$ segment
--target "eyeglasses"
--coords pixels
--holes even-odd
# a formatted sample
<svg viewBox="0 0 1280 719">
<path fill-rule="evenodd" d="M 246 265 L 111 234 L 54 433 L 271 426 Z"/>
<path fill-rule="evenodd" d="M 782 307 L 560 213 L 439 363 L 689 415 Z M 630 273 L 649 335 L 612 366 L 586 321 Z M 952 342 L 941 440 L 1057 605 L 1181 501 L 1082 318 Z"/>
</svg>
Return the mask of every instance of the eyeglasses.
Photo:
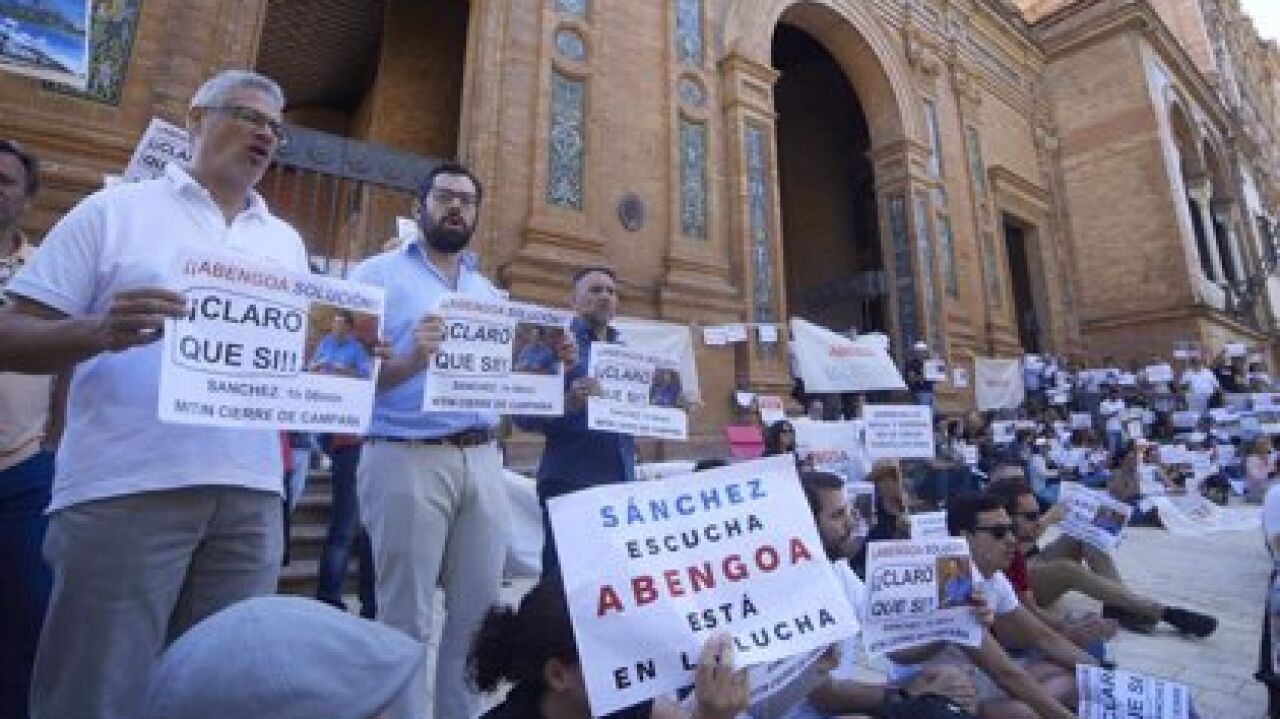
<svg viewBox="0 0 1280 719">
<path fill-rule="evenodd" d="M 1038 511 L 1030 511 L 1026 512 L 1016 512 L 1011 515 L 1015 518 L 1021 518 L 1029 522 L 1033 522 L 1038 520 L 1040 515 Z"/>
<path fill-rule="evenodd" d="M 290 137 L 283 122 L 257 110 L 239 105 L 225 105 L 223 106 L 202 106 L 204 110 L 222 113 L 241 123 L 255 128 L 265 126 L 276 138 L 278 145 L 282 148 L 288 145 Z"/>
<path fill-rule="evenodd" d="M 441 205 L 447 205 L 451 204 L 456 200 L 464 207 L 474 207 L 478 201 L 476 195 L 468 192 L 455 191 L 442 188 L 432 189 L 428 197 L 434 202 Z"/>
<path fill-rule="evenodd" d="M 1014 528 L 1012 524 L 1000 524 L 1002 525 L 978 526 L 974 527 L 974 531 L 981 531 L 990 534 L 993 539 L 1000 541 L 1014 532 Z"/>
</svg>

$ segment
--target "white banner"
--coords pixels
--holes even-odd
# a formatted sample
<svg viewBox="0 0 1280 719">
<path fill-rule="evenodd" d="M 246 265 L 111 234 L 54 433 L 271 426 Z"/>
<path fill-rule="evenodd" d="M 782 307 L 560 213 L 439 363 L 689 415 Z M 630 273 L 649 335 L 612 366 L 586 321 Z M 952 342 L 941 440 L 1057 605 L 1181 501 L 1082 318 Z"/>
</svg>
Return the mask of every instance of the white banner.
<svg viewBox="0 0 1280 719">
<path fill-rule="evenodd" d="M 797 372 L 805 387 L 805 391 L 811 393 L 833 393 L 901 389 L 907 388 L 901 375 L 887 351 L 874 342 L 853 340 L 798 318 L 792 318 L 790 322 L 792 331 L 792 344 Z"/>
<path fill-rule="evenodd" d="M 975 576 L 966 540 L 958 538 L 878 541 L 868 543 L 867 582 L 870 608 L 863 636 L 868 653 L 880 655 L 937 641 L 951 642 L 975 647 L 981 644 L 983 633 L 970 602 L 975 585 Z"/>
<path fill-rule="evenodd" d="M 1017 409 L 1025 399 L 1022 370 L 1020 360 L 1014 359 L 995 359 L 978 357 L 975 361 L 975 396 L 977 409 L 981 411 L 1000 409 Z"/>
<path fill-rule="evenodd" d="M 780 396 L 758 395 L 756 400 L 762 423 L 766 426 L 786 419 L 783 400 Z"/>
<path fill-rule="evenodd" d="M 183 319 L 166 321 L 159 382 L 158 416 L 164 422 L 231 427 L 353 433 L 364 432 L 370 420 L 378 365 L 369 352 L 380 335 L 384 290 L 327 277 L 291 273 L 235 258 L 194 251 L 179 257 L 173 269 L 173 289 L 187 296 L 190 313 Z"/>
<path fill-rule="evenodd" d="M 947 527 L 947 516 L 945 510 L 912 514 L 908 515 L 910 539 L 917 540 L 944 538 L 950 537 Z"/>
<path fill-rule="evenodd" d="M 863 405 L 862 414 L 865 430 L 865 443 L 868 454 L 874 459 L 891 458 L 933 459 L 935 455 L 935 446 L 933 430 L 933 413 L 931 407 L 912 405 Z"/>
<path fill-rule="evenodd" d="M 1076 678 L 1079 695 L 1078 716 L 1082 719 L 1186 719 L 1190 716 L 1190 692 L 1185 685 L 1164 679 L 1121 670 L 1107 670 L 1097 666 L 1076 665 Z"/>
<path fill-rule="evenodd" d="M 685 398 L 689 402 L 701 402 L 700 385 L 696 364 L 692 331 L 687 325 L 655 320 L 624 317 L 617 317 L 610 323 L 618 332 L 622 343 L 631 348 L 677 357 Z"/>
<path fill-rule="evenodd" d="M 551 499 L 547 505 L 556 542 L 560 547 L 590 547 L 590 551 L 561 552 L 561 568 L 592 713 L 600 716 L 691 683 L 702 643 L 715 631 L 732 633 L 738 662 L 744 666 L 774 661 L 826 646 L 855 633 L 859 623 L 824 552 L 790 456 L 778 456 L 665 480 L 600 486 Z"/>
<path fill-rule="evenodd" d="M 595 342 L 591 344 L 588 374 L 600 383 L 601 396 L 589 396 L 587 418 L 590 429 L 666 439 L 683 440 L 687 438 L 687 415 L 683 408 L 683 391 L 675 357 L 636 350 L 617 344 Z"/>
<path fill-rule="evenodd" d="M 1105 492 L 1092 490 L 1074 482 L 1062 482 L 1060 499 L 1065 511 L 1060 527 L 1064 533 L 1105 551 L 1113 550 L 1120 542 L 1122 532 L 1132 515 L 1132 507 L 1126 503 L 1118 501 Z"/>
<path fill-rule="evenodd" d="M 791 421 L 795 431 L 796 453 L 801 462 L 817 470 L 835 472 L 850 481 L 862 480 L 870 470 L 872 461 L 866 451 L 863 438 L 864 430 L 861 420 L 839 421 L 819 421 L 806 418 L 798 418 Z"/>
<path fill-rule="evenodd" d="M 121 178 L 126 182 L 133 182 L 158 178 L 162 176 L 168 163 L 174 161 L 185 167 L 190 164 L 192 158 L 189 138 L 186 129 L 159 118 L 152 117 Z"/>
<path fill-rule="evenodd" d="M 444 317 L 445 339 L 440 348 L 432 357 L 430 369 L 426 374 L 423 409 L 427 411 L 466 411 L 529 415 L 558 416 L 563 414 L 564 386 L 564 367 L 557 357 L 557 348 L 567 335 L 572 313 L 528 304 L 450 294 L 441 299 L 437 312 Z"/>
</svg>

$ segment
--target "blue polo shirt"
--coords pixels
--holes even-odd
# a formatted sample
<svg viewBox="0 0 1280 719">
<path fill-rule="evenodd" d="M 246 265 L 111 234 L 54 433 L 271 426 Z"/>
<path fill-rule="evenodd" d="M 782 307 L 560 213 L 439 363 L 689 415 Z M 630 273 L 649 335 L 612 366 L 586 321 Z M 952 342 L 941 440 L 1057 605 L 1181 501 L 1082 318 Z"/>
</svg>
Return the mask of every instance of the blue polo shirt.
<svg viewBox="0 0 1280 719">
<path fill-rule="evenodd" d="M 370 358 L 362 343 L 350 334 L 340 341 L 332 334 L 326 334 L 318 344 L 309 367 L 310 369 L 329 368 L 351 370 L 357 378 L 367 378 L 370 373 Z"/>
<path fill-rule="evenodd" d="M 417 239 L 394 250 L 376 255 L 361 263 L 351 273 L 350 280 L 384 288 L 386 295 L 383 326 L 383 339 L 390 344 L 394 357 L 412 352 L 414 327 L 424 315 L 437 309 L 442 296 L 456 290 L 449 286 L 442 272 L 431 263 Z M 422 408 L 426 374 L 426 369 L 397 386 L 381 390 L 376 396 L 368 435 L 406 438 L 437 438 L 472 429 L 493 429 L 498 423 L 498 414 L 485 412 L 424 412 Z M 472 262 L 464 261 L 460 269 L 456 292 L 479 299 L 502 299 L 500 292 L 476 270 Z"/>
<path fill-rule="evenodd" d="M 593 486 L 634 480 L 635 443 L 631 434 L 592 430 L 587 428 L 587 412 L 585 406 L 577 412 L 567 412 L 561 417 L 516 417 L 516 424 L 524 430 L 542 432 L 546 440 L 537 475 L 539 495 L 545 498 Z M 575 317 L 571 324 L 571 331 L 577 344 L 578 361 L 565 377 L 566 391 L 574 380 L 585 377 L 589 366 L 592 337 L 586 324 L 581 318 Z M 605 341 L 619 343 L 619 336 L 615 329 L 609 327 Z"/>
</svg>

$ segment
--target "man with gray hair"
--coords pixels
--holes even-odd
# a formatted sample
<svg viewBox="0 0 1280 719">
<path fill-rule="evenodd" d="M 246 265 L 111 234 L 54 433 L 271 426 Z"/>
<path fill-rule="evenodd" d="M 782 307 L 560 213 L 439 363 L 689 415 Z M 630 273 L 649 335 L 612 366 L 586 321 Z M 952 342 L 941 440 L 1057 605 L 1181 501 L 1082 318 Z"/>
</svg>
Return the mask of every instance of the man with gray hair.
<svg viewBox="0 0 1280 719">
<path fill-rule="evenodd" d="M 270 213 L 254 189 L 286 138 L 282 123 L 283 95 L 274 81 L 251 72 L 227 71 L 209 80 L 196 93 L 186 118 L 193 148 L 190 167 L 168 166 L 161 178 L 99 191 L 78 204 L 54 226 L 37 252 L 7 286 L 9 300 L 0 312 L 0 346 L 21 349 L 3 358 L 7 369 L 35 373 L 72 372 L 65 433 L 58 452 L 44 553 L 54 573 L 54 588 L 36 659 L 31 697 L 32 719 L 122 719 L 138 716 L 150 671 L 165 645 L 197 621 L 237 601 L 274 592 L 282 550 L 280 499 L 283 454 L 277 432 L 160 423 L 157 416 L 161 338 L 165 320 L 186 315 L 186 297 L 167 290 L 176 258 L 189 249 L 232 255 L 292 272 L 307 272 L 306 250 L 296 230 Z"/>
</svg>

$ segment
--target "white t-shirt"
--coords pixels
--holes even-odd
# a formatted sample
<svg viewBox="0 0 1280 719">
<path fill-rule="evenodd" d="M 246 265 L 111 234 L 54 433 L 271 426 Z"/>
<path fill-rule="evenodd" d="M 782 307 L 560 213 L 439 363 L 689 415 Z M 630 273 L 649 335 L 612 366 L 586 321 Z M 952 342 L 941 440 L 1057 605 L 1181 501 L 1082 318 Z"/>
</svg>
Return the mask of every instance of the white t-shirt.
<svg viewBox="0 0 1280 719">
<path fill-rule="evenodd" d="M 1187 386 L 1189 394 L 1198 395 L 1212 395 L 1219 387 L 1217 379 L 1211 370 L 1207 368 L 1202 368 L 1198 370 L 1189 369 L 1185 370 L 1181 379 L 1181 384 Z"/>
<path fill-rule="evenodd" d="M 1121 399 L 1106 399 L 1101 402 L 1099 406 L 1099 413 L 1106 418 L 1105 430 L 1118 432 L 1122 430 L 1122 423 L 1121 418 L 1126 406 L 1125 402 Z"/>
<path fill-rule="evenodd" d="M 997 571 L 991 577 L 982 579 L 974 584 L 983 591 L 986 600 L 996 617 L 1015 611 L 1021 605 L 1015 590 L 1002 571 Z M 900 686 L 908 681 L 927 666 L 966 664 L 971 663 L 968 657 L 957 645 L 949 644 L 922 664 L 906 665 L 890 662 L 889 677 L 890 682 Z"/>
<path fill-rule="evenodd" d="M 171 163 L 162 178 L 98 191 L 74 207 L 50 231 L 30 262 L 10 281 L 9 290 L 76 318 L 102 316 L 114 294 L 125 289 L 173 286 L 170 277 L 179 251 L 192 248 L 247 257 L 260 263 L 304 274 L 308 269 L 306 250 L 296 230 L 272 215 L 256 193 L 230 225 L 206 191 L 182 169 Z M 64 434 L 57 458 L 51 511 L 87 501 L 150 491 L 205 485 L 232 485 L 272 492 L 281 492 L 282 458 L 278 432 L 163 424 L 157 418 L 161 342 L 117 352 L 100 354 L 77 365 L 72 380 Z"/>
<path fill-rule="evenodd" d="M 869 606 L 869 595 L 864 583 L 852 569 L 847 561 L 833 562 L 833 568 L 860 623 L 866 623 Z M 855 678 L 857 666 L 862 654 L 861 631 L 841 642 L 839 664 L 829 675 L 832 679 L 846 680 Z M 785 719 L 826 719 L 827 715 L 820 712 L 806 699 L 797 704 L 784 715 Z"/>
</svg>

